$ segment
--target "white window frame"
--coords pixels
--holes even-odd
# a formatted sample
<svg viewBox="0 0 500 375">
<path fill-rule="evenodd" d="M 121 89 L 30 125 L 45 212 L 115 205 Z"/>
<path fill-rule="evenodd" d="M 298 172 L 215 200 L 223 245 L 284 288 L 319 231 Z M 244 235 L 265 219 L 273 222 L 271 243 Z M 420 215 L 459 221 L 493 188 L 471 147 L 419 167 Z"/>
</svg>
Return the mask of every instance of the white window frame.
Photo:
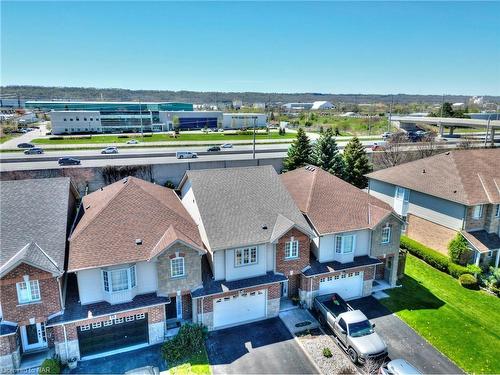
<svg viewBox="0 0 500 375">
<path fill-rule="evenodd" d="M 292 238 L 291 240 L 286 242 L 285 245 L 285 259 L 294 259 L 299 257 L 299 241 Z"/>
<path fill-rule="evenodd" d="M 256 264 L 258 263 L 258 249 L 255 245 L 254 247 L 235 249 L 234 254 L 234 262 L 236 267 L 245 266 Z M 238 254 L 242 254 L 239 257 Z"/>
<path fill-rule="evenodd" d="M 337 235 L 335 238 L 335 252 L 338 254 L 350 254 L 354 252 L 356 240 L 356 235 L 352 234 L 348 234 L 350 235 Z M 350 251 L 346 251 L 345 245 L 348 238 L 352 238 L 351 247 Z"/>
<path fill-rule="evenodd" d="M 396 186 L 395 197 L 396 199 L 403 200 L 405 199 L 407 188 L 402 187 L 400 186 Z"/>
<path fill-rule="evenodd" d="M 387 244 L 391 242 L 392 229 L 390 225 L 387 225 L 382 228 L 382 239 L 381 243 L 383 244 Z"/>
<path fill-rule="evenodd" d="M 475 205 L 474 207 L 473 205 L 472 218 L 476 219 L 480 219 L 483 215 L 483 205 Z"/>
<path fill-rule="evenodd" d="M 18 300 L 19 304 L 26 304 L 41 301 L 41 294 L 38 280 L 30 280 L 26 279 L 25 281 L 16 283 L 16 287 Z M 28 297 L 27 299 L 23 299 L 21 295 L 21 288 L 26 289 L 26 293 Z"/>
<path fill-rule="evenodd" d="M 102 270 L 102 285 L 104 292 L 112 294 L 113 293 L 117 293 L 126 291 L 131 290 L 137 287 L 137 282 L 136 267 L 137 266 L 133 265 L 129 267 L 109 270 Z M 127 288 L 118 290 L 114 290 L 113 286 L 112 277 L 112 272 L 122 272 L 126 269 L 127 281 Z"/>
<path fill-rule="evenodd" d="M 172 278 L 176 278 L 185 276 L 185 262 L 184 257 L 177 257 L 170 259 L 171 275 Z M 180 261 L 182 265 L 182 273 L 180 274 L 175 274 L 174 276 L 174 263 L 176 263 Z"/>
<path fill-rule="evenodd" d="M 495 217 L 500 217 L 500 204 L 497 204 L 496 207 Z"/>
</svg>

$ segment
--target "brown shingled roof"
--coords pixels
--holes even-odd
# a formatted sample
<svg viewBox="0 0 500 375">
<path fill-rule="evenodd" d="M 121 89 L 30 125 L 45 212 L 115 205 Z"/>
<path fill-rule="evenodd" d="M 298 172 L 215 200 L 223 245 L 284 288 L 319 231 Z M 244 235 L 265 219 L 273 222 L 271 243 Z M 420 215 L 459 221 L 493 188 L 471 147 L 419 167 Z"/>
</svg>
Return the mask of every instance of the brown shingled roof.
<svg viewBox="0 0 500 375">
<path fill-rule="evenodd" d="M 472 149 L 468 150 L 453 150 L 427 158 L 370 173 L 366 177 L 400 186 L 448 200 L 468 205 L 472 205 L 492 203 L 500 203 L 500 149 Z"/>
<path fill-rule="evenodd" d="M 333 175 L 317 167 L 307 166 L 282 174 L 281 179 L 292 196 L 300 210 L 304 213 L 320 235 L 335 233 L 374 227 L 392 212 L 391 206 Z"/>
<path fill-rule="evenodd" d="M 69 271 L 112 265 L 151 259 L 176 241 L 181 241 L 194 248 L 200 250 L 204 248 L 196 225 L 173 190 L 156 185 L 134 177 L 128 177 L 90 194 L 83 198 L 84 215 L 76 227 L 70 238 Z M 136 239 L 142 240 L 142 244 L 136 245 Z"/>
</svg>

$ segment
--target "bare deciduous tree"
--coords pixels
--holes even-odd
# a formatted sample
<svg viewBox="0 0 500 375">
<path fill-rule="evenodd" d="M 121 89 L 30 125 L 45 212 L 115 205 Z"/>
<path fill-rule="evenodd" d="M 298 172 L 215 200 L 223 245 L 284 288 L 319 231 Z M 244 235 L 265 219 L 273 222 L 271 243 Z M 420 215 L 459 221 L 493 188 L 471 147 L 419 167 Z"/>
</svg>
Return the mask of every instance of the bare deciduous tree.
<svg viewBox="0 0 500 375">
<path fill-rule="evenodd" d="M 404 163 L 406 159 L 405 151 L 403 149 L 404 144 L 408 142 L 408 138 L 404 132 L 399 132 L 392 135 L 392 136 L 383 147 L 382 151 L 374 155 L 374 159 L 379 164 L 386 168 L 395 166 Z"/>
</svg>

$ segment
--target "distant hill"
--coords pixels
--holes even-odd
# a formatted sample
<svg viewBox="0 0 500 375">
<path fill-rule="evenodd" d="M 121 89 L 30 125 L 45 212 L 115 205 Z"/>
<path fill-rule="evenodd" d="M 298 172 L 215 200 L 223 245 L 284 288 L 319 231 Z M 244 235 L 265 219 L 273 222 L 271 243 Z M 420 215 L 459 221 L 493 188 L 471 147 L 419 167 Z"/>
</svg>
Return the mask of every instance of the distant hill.
<svg viewBox="0 0 500 375">
<path fill-rule="evenodd" d="M 30 86 L 2 86 L 0 96 L 4 98 L 15 98 L 20 97 L 21 100 L 47 100 L 51 99 L 72 100 L 142 101 L 176 101 L 198 103 L 222 103 L 234 100 L 242 100 L 245 105 L 260 102 L 267 103 L 309 102 L 321 100 L 330 101 L 334 103 L 391 103 L 391 95 L 365 94 L 335 94 L 313 93 L 270 93 L 248 92 L 207 92 L 185 91 L 155 90 L 133 90 L 113 88 L 56 87 Z M 405 104 L 411 103 L 432 104 L 439 104 L 442 100 L 442 95 L 424 95 L 398 94 L 394 96 L 394 103 Z M 456 95 L 446 95 L 446 101 L 453 102 L 466 102 L 470 96 Z M 500 103 L 500 96 L 490 96 L 484 98 L 488 101 Z"/>
</svg>

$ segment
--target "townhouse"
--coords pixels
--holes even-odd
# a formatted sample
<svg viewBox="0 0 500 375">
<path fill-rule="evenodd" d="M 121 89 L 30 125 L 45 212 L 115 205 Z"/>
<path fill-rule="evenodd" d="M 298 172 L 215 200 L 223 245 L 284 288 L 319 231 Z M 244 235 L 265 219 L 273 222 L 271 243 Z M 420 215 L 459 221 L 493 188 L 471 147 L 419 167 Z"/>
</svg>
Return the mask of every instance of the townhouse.
<svg viewBox="0 0 500 375">
<path fill-rule="evenodd" d="M 5 372 L 18 369 L 29 354 L 36 351 L 47 351 L 54 343 L 54 331 L 46 325 L 50 319 L 62 313 L 65 307 L 64 297 L 66 288 L 64 273 L 67 249 L 67 240 L 72 220 L 76 212 L 76 202 L 79 197 L 69 178 L 41 179 L 6 181 L 0 182 L 1 231 L 0 258 L 0 371 Z"/>
<path fill-rule="evenodd" d="M 183 203 L 196 223 L 207 252 L 204 259 L 203 286 L 192 292 L 193 306 L 193 321 L 203 323 L 211 330 L 279 315 L 281 298 L 290 298 L 299 294 L 301 272 L 309 265 L 310 242 L 314 233 L 281 181 L 272 166 L 187 171 L 179 186 Z"/>
<path fill-rule="evenodd" d="M 370 194 L 392 206 L 397 214 L 406 221 L 406 231 L 408 236 L 446 255 L 449 242 L 460 232 L 468 242 L 473 255 L 469 262 L 479 265 L 491 264 L 498 268 L 500 259 L 500 149 L 471 149 L 449 151 L 430 157 L 368 174 Z"/>
<path fill-rule="evenodd" d="M 94 357 L 162 342 L 170 332 L 175 333 L 182 320 L 191 319 L 191 291 L 202 284 L 201 269 L 201 257 L 205 253 L 197 228 L 174 191 L 133 177 L 128 177 L 83 197 L 80 218 L 69 240 L 70 244 L 66 305 L 63 313 L 48 320 L 47 326 L 53 328 L 55 351 L 64 363 L 70 358 L 89 359 Z"/>
<path fill-rule="evenodd" d="M 403 269 L 399 264 L 399 244 L 402 222 L 387 204 L 333 175 L 314 166 L 307 166 L 280 175 L 281 179 L 301 211 L 314 230 L 314 236 L 312 240 L 310 265 L 302 272 L 300 289 L 301 297 L 310 307 L 315 296 L 337 292 L 345 298 L 357 298 L 370 295 L 372 292 L 394 287 L 398 277 L 398 271 Z"/>
</svg>

